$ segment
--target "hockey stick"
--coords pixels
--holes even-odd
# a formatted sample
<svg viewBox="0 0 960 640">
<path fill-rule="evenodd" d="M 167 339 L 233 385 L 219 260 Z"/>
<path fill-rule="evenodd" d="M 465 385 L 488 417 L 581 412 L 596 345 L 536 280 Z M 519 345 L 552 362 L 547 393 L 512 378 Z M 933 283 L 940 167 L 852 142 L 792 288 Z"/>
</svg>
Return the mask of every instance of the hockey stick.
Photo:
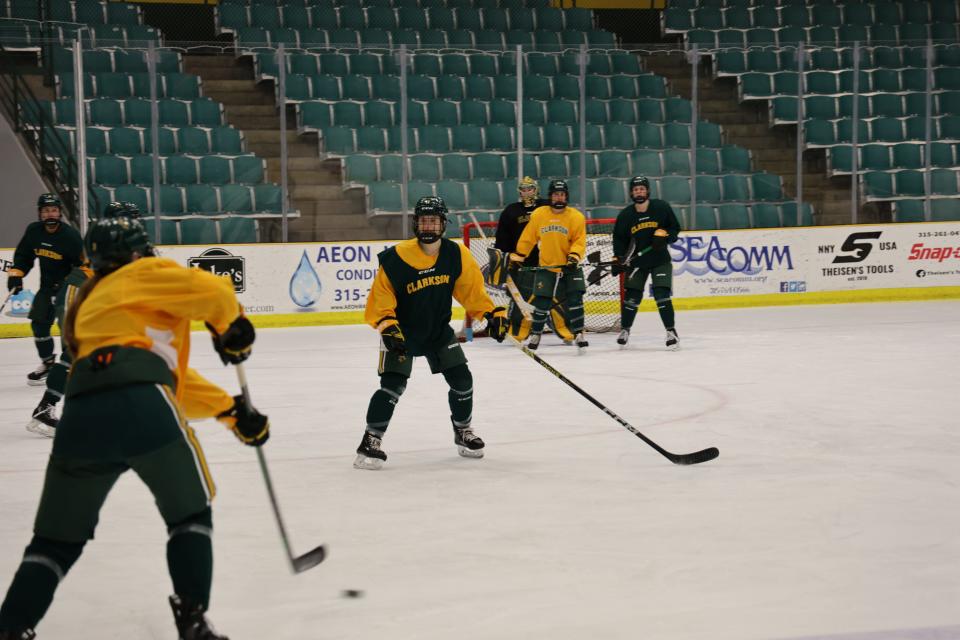
<svg viewBox="0 0 960 640">
<path fill-rule="evenodd" d="M 675 454 L 664 449 L 635 428 L 614 412 L 593 397 L 537 355 L 507 331 L 507 337 L 524 353 L 601 410 L 674 464 L 683 465 L 697 464 L 715 459 L 720 455 L 717 448 L 713 447 L 687 454 Z"/>
<path fill-rule="evenodd" d="M 520 350 L 586 399 L 673 463 L 680 465 L 694 465 L 712 460 L 720 456 L 717 448 L 713 447 L 687 454 L 675 454 L 664 449 L 627 422 L 613 411 L 597 400 L 569 379 L 508 333 L 507 335 Z"/>
<path fill-rule="evenodd" d="M 8 292 L 8 293 L 2 304 L 0 304 L 0 313 L 2 313 L 9 301 L 12 297 L 13 296 L 13 292 L 12 290 Z"/>
<path fill-rule="evenodd" d="M 301 573 L 323 562 L 326 556 L 326 548 L 322 544 L 308 553 L 294 557 L 285 525 L 280 512 L 278 503 L 264 453 L 261 447 L 256 447 L 257 456 L 280 534 L 289 562 L 294 573 Z M 247 381 L 243 364 L 236 364 L 235 367 L 243 397 L 249 407 L 253 407 L 250 397 Z"/>
</svg>

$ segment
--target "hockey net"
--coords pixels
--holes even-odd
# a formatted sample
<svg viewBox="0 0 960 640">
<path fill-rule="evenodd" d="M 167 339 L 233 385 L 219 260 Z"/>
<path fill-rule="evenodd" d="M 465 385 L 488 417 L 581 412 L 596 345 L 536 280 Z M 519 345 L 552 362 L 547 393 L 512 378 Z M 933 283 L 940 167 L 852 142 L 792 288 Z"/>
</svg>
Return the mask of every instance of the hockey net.
<svg viewBox="0 0 960 640">
<path fill-rule="evenodd" d="M 623 294 L 621 278 L 612 276 L 607 273 L 594 284 L 588 284 L 584 298 L 585 318 L 585 330 L 589 332 L 599 332 L 620 331 L 620 304 Z M 486 275 L 489 261 L 487 248 L 493 246 L 497 222 L 469 222 L 463 225 L 463 241 Z M 586 254 L 600 251 L 600 262 L 613 259 L 612 234 L 615 219 L 587 219 L 587 243 Z M 506 290 L 487 285 L 487 290 L 496 305 L 508 307 L 512 299 Z M 485 336 L 486 321 L 475 321 L 468 318 L 463 327 L 472 329 L 474 337 Z M 584 264 L 584 277 L 588 277 L 595 268 Z"/>
</svg>

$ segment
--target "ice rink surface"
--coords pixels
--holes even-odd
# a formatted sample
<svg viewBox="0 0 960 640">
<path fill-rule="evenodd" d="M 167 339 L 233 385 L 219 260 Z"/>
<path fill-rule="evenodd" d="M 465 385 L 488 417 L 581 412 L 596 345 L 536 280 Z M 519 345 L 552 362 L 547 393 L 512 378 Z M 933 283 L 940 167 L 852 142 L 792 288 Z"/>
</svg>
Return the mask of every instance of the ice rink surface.
<svg viewBox="0 0 960 640">
<path fill-rule="evenodd" d="M 682 351 L 666 352 L 657 315 L 640 314 L 629 350 L 619 351 L 612 334 L 594 335 L 585 357 L 547 336 L 541 356 L 668 450 L 682 453 L 717 445 L 720 458 L 694 468 L 674 466 L 516 349 L 485 339 L 465 345 L 475 380 L 474 428 L 488 443 L 484 460 L 458 458 L 452 441 L 444 381 L 419 360 L 384 441 L 389 460 L 379 473 L 351 468 L 369 397 L 376 387 L 377 335 L 360 326 L 262 330 L 248 367 L 253 401 L 272 418 L 273 434 L 266 450 L 296 553 L 326 542 L 330 554 L 325 564 L 295 577 L 287 568 L 254 453 L 213 421 L 196 425 L 220 490 L 214 504 L 216 563 L 211 620 L 233 640 L 390 639 L 778 639 L 807 637 L 870 640 L 960 638 L 960 301 L 679 312 Z M 95 539 L 61 586 L 38 639 L 173 639 L 175 632 L 166 602 L 165 529 L 146 489 L 128 473 L 108 498 Z M 28 541 L 50 443 L 23 430 L 42 392 L 24 383 L 37 361 L 31 339 L 0 340 L 0 580 L 5 590 Z M 206 336 L 194 333 L 194 367 L 236 393 L 234 372 L 220 365 Z M 362 599 L 342 598 L 344 589 L 364 590 Z"/>
</svg>

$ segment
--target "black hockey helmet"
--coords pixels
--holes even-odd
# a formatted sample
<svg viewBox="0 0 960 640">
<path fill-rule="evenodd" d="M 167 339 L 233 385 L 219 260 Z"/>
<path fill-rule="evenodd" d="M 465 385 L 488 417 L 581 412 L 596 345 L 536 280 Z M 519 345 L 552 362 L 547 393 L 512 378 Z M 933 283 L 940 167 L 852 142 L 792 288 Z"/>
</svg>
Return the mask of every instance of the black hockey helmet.
<svg viewBox="0 0 960 640">
<path fill-rule="evenodd" d="M 635 176 L 630 180 L 629 187 L 629 191 L 631 198 L 635 203 L 640 204 L 647 201 L 649 197 L 650 187 L 650 183 L 648 178 L 644 176 Z M 642 187 L 641 186 L 647 189 L 647 196 L 634 196 L 633 191 L 635 187 Z"/>
<path fill-rule="evenodd" d="M 555 209 L 564 209 L 567 205 L 569 198 L 569 188 L 566 181 L 561 179 L 555 179 L 550 182 L 548 188 L 548 197 L 551 201 L 550 206 Z M 554 201 L 552 196 L 556 193 L 562 193 L 566 195 L 562 202 Z"/>
<path fill-rule="evenodd" d="M 116 218 L 124 215 L 124 203 L 117 201 L 113 201 L 108 203 L 104 209 L 103 216 L 105 218 Z"/>
<path fill-rule="evenodd" d="M 105 218 L 92 223 L 86 235 L 84 244 L 87 256 L 94 270 L 101 273 L 108 273 L 134 260 L 134 253 L 141 257 L 153 254 L 152 247 L 145 229 L 139 221 L 122 216 L 114 218 Z"/>
<path fill-rule="evenodd" d="M 134 219 L 140 219 L 141 215 L 141 211 L 136 203 L 128 201 L 124 201 L 123 203 L 124 210 L 126 217 Z"/>
<path fill-rule="evenodd" d="M 60 224 L 62 215 L 63 207 L 61 199 L 55 193 L 44 193 L 39 196 L 37 203 L 38 217 L 48 228 L 55 228 Z M 56 207 L 59 214 L 56 218 L 48 218 L 44 219 L 41 212 L 48 207 Z"/>
<path fill-rule="evenodd" d="M 51 206 L 54 206 L 62 209 L 62 201 L 55 193 L 43 193 L 38 197 L 37 206 L 38 210 Z"/>
<path fill-rule="evenodd" d="M 416 237 L 422 242 L 429 244 L 437 241 L 442 237 L 446 227 L 448 210 L 442 198 L 435 196 L 421 197 L 417 202 L 414 212 L 414 232 Z M 421 232 L 419 228 L 419 219 L 426 216 L 438 216 L 441 220 L 441 229 L 439 233 L 431 231 L 427 232 Z"/>
</svg>

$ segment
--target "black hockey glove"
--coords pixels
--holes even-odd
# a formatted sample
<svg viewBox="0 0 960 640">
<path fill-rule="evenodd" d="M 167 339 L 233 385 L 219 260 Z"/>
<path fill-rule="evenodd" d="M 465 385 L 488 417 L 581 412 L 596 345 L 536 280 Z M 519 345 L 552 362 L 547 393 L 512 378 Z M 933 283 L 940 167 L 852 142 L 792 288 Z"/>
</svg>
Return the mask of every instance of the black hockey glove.
<svg viewBox="0 0 960 640">
<path fill-rule="evenodd" d="M 503 342 L 507 333 L 508 325 L 508 321 L 505 307 L 495 307 L 493 311 L 485 314 L 488 324 L 488 330 L 490 337 L 492 337 L 498 342 Z"/>
<path fill-rule="evenodd" d="M 267 416 L 260 413 L 254 408 L 249 406 L 242 395 L 234 396 L 234 404 L 229 410 L 219 414 L 217 418 L 224 421 L 244 444 L 257 447 L 262 446 L 269 438 L 270 423 Z"/>
<path fill-rule="evenodd" d="M 255 330 L 252 324 L 244 315 L 240 315 L 233 321 L 222 335 L 218 335 L 212 326 L 208 323 L 207 328 L 213 335 L 213 341 L 214 347 L 224 364 L 239 364 L 249 358 L 255 337 Z"/>
<path fill-rule="evenodd" d="M 618 276 L 626 270 L 624 265 L 621 262 L 619 257 L 614 256 L 612 260 L 611 269 L 611 274 L 614 276 Z"/>
<path fill-rule="evenodd" d="M 8 275 L 7 285 L 8 291 L 15 295 L 20 292 L 23 288 L 23 277 L 15 275 Z"/>
<path fill-rule="evenodd" d="M 574 272 L 580 265 L 580 257 L 573 254 L 569 254 L 567 260 L 565 269 L 569 272 Z"/>
<path fill-rule="evenodd" d="M 665 248 L 668 243 L 668 233 L 662 229 L 657 229 L 652 237 L 651 242 L 652 250 L 659 250 Z"/>
<path fill-rule="evenodd" d="M 381 333 L 383 344 L 387 351 L 401 357 L 406 355 L 406 347 L 405 338 L 398 324 L 393 324 L 384 329 Z"/>
</svg>

